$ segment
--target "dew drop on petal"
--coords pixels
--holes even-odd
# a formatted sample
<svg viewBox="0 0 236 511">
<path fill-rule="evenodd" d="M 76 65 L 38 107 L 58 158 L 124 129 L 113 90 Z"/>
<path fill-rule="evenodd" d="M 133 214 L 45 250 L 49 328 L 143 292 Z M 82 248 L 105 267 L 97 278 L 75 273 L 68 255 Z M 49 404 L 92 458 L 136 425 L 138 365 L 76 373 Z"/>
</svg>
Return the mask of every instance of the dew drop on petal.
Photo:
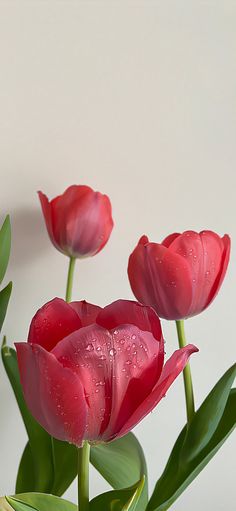
<svg viewBox="0 0 236 511">
<path fill-rule="evenodd" d="M 91 343 L 87 345 L 86 350 L 86 351 L 90 351 L 90 352 L 94 350 L 94 348 L 92 344 Z"/>
<path fill-rule="evenodd" d="M 109 352 L 110 356 L 113 356 L 111 357 L 115 356 L 117 352 L 115 348 L 111 348 Z"/>
</svg>

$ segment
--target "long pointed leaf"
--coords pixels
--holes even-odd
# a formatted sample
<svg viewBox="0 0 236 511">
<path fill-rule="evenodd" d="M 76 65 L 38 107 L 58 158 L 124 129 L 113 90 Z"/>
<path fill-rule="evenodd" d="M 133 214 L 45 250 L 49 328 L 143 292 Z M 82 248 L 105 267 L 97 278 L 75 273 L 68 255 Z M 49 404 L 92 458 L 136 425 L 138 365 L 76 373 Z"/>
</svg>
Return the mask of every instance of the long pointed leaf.
<svg viewBox="0 0 236 511">
<path fill-rule="evenodd" d="M 75 511 L 78 509 L 76 505 L 66 500 L 51 495 L 38 493 L 26 493 L 24 494 L 20 494 L 13 497 L 7 497 L 8 501 L 15 511 L 31 511 L 32 509 L 38 511 Z M 20 507 L 24 505 L 26 507 Z"/>
<path fill-rule="evenodd" d="M 229 368 L 217 383 L 202 404 L 192 420 L 185 439 L 182 451 L 183 460 L 190 460 L 197 456 L 209 442 L 217 428 L 225 408 L 229 393 L 236 376 L 236 363 L 233 366 Z"/>
<path fill-rule="evenodd" d="M 5 275 L 9 260 L 11 245 L 11 230 L 10 219 L 9 215 L 7 215 L 3 224 L 0 230 L 0 283 L 1 283 Z"/>
<path fill-rule="evenodd" d="M 0 331 L 1 331 L 6 314 L 9 301 L 12 289 L 12 282 L 9 282 L 9 283 L 5 288 L 0 291 Z"/>
<path fill-rule="evenodd" d="M 147 508 L 148 511 L 166 511 L 176 500 L 186 488 L 201 471 L 217 452 L 234 429 L 236 424 L 236 389 L 231 389 L 225 409 L 217 428 L 212 437 L 201 453 L 195 458 L 190 461 L 182 462 L 182 450 L 187 430 L 186 425 L 179 436 L 172 451 L 164 471 L 157 483 Z"/>
<path fill-rule="evenodd" d="M 141 496 L 144 486 L 145 480 L 145 476 L 138 483 L 130 488 L 123 489 L 110 491 L 100 495 L 94 498 L 90 503 L 90 511 L 137 511 L 137 505 Z M 142 508 L 143 511 L 146 508 Z"/>
</svg>

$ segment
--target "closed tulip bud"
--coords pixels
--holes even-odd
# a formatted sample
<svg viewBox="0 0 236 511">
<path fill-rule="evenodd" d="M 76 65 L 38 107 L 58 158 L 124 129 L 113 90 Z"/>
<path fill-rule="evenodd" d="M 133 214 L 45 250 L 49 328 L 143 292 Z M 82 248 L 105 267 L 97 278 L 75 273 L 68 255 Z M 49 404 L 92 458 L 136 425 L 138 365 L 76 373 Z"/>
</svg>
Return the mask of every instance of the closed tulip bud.
<svg viewBox="0 0 236 511">
<path fill-rule="evenodd" d="M 175 233 L 170 235 L 160 244 L 151 242 L 144 235 L 140 240 L 129 259 L 128 268 L 128 274 L 131 287 L 135 296 L 141 303 L 152 306 L 160 317 L 170 320 L 178 320 L 190 317 L 198 314 L 208 307 L 218 292 L 222 283 L 228 266 L 230 250 L 230 238 L 226 234 L 222 238 L 212 231 L 203 231 L 199 233 L 192 231 L 187 231 L 182 234 Z"/>
<path fill-rule="evenodd" d="M 50 201 L 42 192 L 38 192 L 46 225 L 50 239 L 56 248 L 64 254 L 74 258 L 82 258 L 95 255 L 101 250 L 107 242 L 110 236 L 113 227 L 113 223 L 110 200 L 107 196 L 92 190 L 89 186 L 72 185 L 63 194 Z"/>
</svg>

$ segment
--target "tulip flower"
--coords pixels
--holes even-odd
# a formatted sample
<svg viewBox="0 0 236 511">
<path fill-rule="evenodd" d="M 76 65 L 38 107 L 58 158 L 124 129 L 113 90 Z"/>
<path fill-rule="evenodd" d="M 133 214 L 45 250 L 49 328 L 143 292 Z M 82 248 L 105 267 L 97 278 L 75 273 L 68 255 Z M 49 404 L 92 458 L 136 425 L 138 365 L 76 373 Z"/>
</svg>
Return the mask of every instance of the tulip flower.
<svg viewBox="0 0 236 511">
<path fill-rule="evenodd" d="M 87 186 L 80 186 L 72 185 L 63 194 L 50 201 L 42 192 L 39 192 L 39 196 L 49 237 L 56 248 L 64 254 L 72 258 L 82 258 L 95 255 L 105 246 L 110 236 L 113 227 L 113 223 L 110 200 L 107 196 L 93 190 Z"/>
<path fill-rule="evenodd" d="M 190 355 L 198 349 L 192 344 L 176 351 L 164 365 L 164 344 L 160 322 L 158 317 L 153 309 L 133 301 L 119 300 L 103 308 L 83 302 L 67 303 L 57 298 L 42 307 L 33 318 L 29 331 L 28 342 L 16 343 L 21 382 L 26 402 L 32 414 L 48 433 L 60 440 L 65 440 L 79 446 L 92 442 L 108 442 L 127 433 L 153 409 L 166 393 L 173 382 L 185 366 Z"/>
<path fill-rule="evenodd" d="M 152 306 L 160 317 L 170 320 L 178 320 L 190 317 L 198 314 L 208 307 L 218 292 L 223 281 L 228 265 L 230 250 L 230 238 L 226 234 L 222 238 L 212 231 L 203 231 L 199 233 L 192 231 L 187 231 L 182 234 L 175 233 L 170 235 L 160 244 L 150 242 L 146 236 L 141 237 L 140 241 L 129 258 L 128 273 L 131 287 L 136 298 L 142 303 Z"/>
</svg>

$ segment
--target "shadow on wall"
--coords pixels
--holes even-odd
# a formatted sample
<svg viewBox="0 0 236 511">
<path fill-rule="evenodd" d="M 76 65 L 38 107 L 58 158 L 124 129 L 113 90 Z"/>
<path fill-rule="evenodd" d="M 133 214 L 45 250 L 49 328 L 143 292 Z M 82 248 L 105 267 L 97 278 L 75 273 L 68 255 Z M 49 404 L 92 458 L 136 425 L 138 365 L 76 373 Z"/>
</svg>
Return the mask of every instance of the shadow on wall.
<svg viewBox="0 0 236 511">
<path fill-rule="evenodd" d="M 40 209 L 28 208 L 20 208 L 22 209 L 10 211 L 10 215 L 12 228 L 12 245 L 11 264 L 12 268 L 28 264 L 30 261 L 38 259 L 45 251 L 45 253 L 51 249 L 51 242 L 49 241 L 47 232 L 42 213 L 41 213 Z"/>
</svg>

